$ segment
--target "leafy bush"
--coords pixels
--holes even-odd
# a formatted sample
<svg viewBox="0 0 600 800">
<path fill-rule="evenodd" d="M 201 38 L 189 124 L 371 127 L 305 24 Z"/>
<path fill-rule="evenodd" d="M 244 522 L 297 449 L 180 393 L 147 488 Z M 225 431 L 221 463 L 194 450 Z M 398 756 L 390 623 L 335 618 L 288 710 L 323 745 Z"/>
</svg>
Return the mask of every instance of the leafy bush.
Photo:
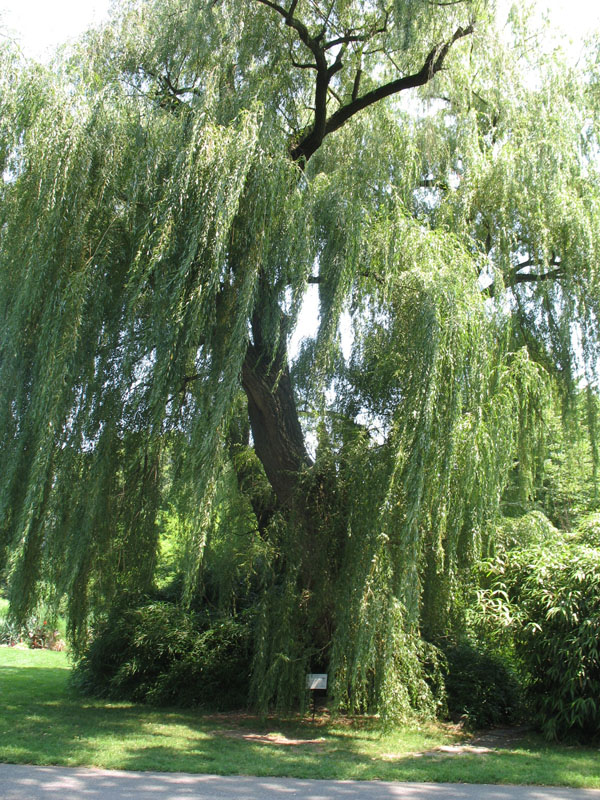
<svg viewBox="0 0 600 800">
<path fill-rule="evenodd" d="M 447 664 L 447 672 L 445 681 L 448 711 L 452 718 L 461 718 L 467 721 L 470 726 L 478 728 L 513 722 L 520 712 L 522 691 L 514 671 L 499 657 L 482 651 L 470 643 L 465 642 L 444 648 Z"/>
<path fill-rule="evenodd" d="M 511 552 L 492 564 L 493 580 L 483 599 L 488 611 L 493 608 L 512 629 L 515 649 L 527 675 L 527 692 L 534 717 L 549 739 L 573 738 L 585 741 L 598 736 L 600 729 L 600 549 L 582 544 L 575 538 L 545 542 Z"/>
<path fill-rule="evenodd" d="M 98 626 L 87 650 L 78 662 L 74 674 L 74 683 L 87 693 L 99 696 L 163 705 L 198 705 L 220 709 L 236 707 L 245 704 L 248 684 L 250 627 L 248 619 L 227 617 L 208 620 L 168 602 L 154 602 L 135 608 L 116 608 L 104 623 Z"/>
<path fill-rule="evenodd" d="M 582 518 L 579 523 L 577 529 L 577 540 L 581 543 L 596 548 L 600 547 L 600 513 L 593 513 Z"/>
</svg>

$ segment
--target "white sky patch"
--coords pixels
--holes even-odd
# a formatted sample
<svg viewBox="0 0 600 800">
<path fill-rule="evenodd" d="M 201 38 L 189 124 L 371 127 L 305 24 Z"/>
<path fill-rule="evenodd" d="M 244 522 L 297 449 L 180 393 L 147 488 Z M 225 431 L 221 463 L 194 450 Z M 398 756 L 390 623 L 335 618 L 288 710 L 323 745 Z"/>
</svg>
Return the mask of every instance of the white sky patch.
<svg viewBox="0 0 600 800">
<path fill-rule="evenodd" d="M 298 317 L 298 323 L 290 340 L 290 351 L 293 355 L 298 353 L 302 339 L 309 337 L 314 338 L 318 332 L 319 320 L 319 307 L 318 286 L 313 284 L 308 286 L 305 294 L 303 300 Z"/>
<path fill-rule="evenodd" d="M 16 39 L 25 55 L 42 60 L 49 58 L 56 47 L 75 38 L 91 26 L 99 24 L 107 18 L 111 0 L 0 0 L 0 35 Z M 600 3 L 596 0 L 539 0 L 540 13 L 548 7 L 553 25 L 571 39 L 575 48 L 592 31 L 600 29 Z M 512 0 L 498 0 L 499 15 L 504 17 L 512 4 Z"/>
<path fill-rule="evenodd" d="M 44 61 L 48 60 L 58 46 L 76 38 L 90 27 L 98 24 L 107 19 L 111 0 L 0 0 L 0 36 L 14 40 L 20 47 L 25 56 Z"/>
<path fill-rule="evenodd" d="M 558 32 L 566 35 L 577 48 L 589 34 L 600 29 L 600 4 L 595 0 L 540 0 L 537 4 L 540 19 L 547 10 L 552 25 Z M 497 4 L 499 14 L 506 14 L 515 0 L 498 0 Z"/>
</svg>

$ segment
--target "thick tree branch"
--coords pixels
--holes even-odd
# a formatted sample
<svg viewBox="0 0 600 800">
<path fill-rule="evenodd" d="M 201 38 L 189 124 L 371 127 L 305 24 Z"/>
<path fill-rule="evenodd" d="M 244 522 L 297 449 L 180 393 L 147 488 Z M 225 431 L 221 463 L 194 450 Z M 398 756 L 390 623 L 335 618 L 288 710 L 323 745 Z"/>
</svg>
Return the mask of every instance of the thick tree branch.
<svg viewBox="0 0 600 800">
<path fill-rule="evenodd" d="M 529 258 L 524 261 L 520 262 L 514 266 L 511 272 L 512 275 L 516 275 L 523 269 L 535 266 L 538 266 L 538 262 L 531 258 Z M 559 267 L 562 263 L 560 259 L 553 253 L 546 266 L 553 267 Z"/>
<path fill-rule="evenodd" d="M 369 271 L 364 271 L 358 274 L 362 277 L 367 278 L 371 278 L 380 284 L 384 284 L 385 280 L 381 274 Z M 307 280 L 308 284 L 320 285 L 326 282 L 323 276 L 318 275 L 316 276 L 309 276 Z"/>
<path fill-rule="evenodd" d="M 516 274 L 508 284 L 506 285 L 511 286 L 522 283 L 529 283 L 540 282 L 559 279 L 565 276 L 565 272 L 563 268 L 557 268 L 559 269 L 544 273 L 530 273 Z"/>
<path fill-rule="evenodd" d="M 261 4 L 273 10 L 282 17 L 286 25 L 295 30 L 300 40 L 313 54 L 315 62 L 312 68 L 316 69 L 314 112 L 313 123 L 309 132 L 291 150 L 291 160 L 305 163 L 321 145 L 325 136 L 339 129 L 354 115 L 385 98 L 405 90 L 423 85 L 430 81 L 435 74 L 441 70 L 448 52 L 456 41 L 472 33 L 473 25 L 458 28 L 450 40 L 431 49 L 419 72 L 389 82 L 359 97 L 360 68 L 356 75 L 350 102 L 340 108 L 327 119 L 327 98 L 331 79 L 343 66 L 343 58 L 347 45 L 354 42 L 364 42 L 376 35 L 386 32 L 388 23 L 387 12 L 382 24 L 362 33 L 349 29 L 342 35 L 323 43 L 326 25 L 318 36 L 311 36 L 306 25 L 293 15 L 299 0 L 293 0 L 288 9 L 273 0 L 256 0 Z M 328 65 L 327 50 L 337 46 L 341 47 L 333 63 Z M 306 64 L 298 65 L 303 68 L 308 68 Z"/>
<path fill-rule="evenodd" d="M 292 56 L 290 56 L 292 65 L 296 68 L 301 69 L 310 69 L 317 70 L 318 68 L 316 64 L 312 63 L 302 63 L 296 62 Z"/>
<path fill-rule="evenodd" d="M 566 272 L 560 261 L 553 259 L 548 266 L 554 266 L 558 268 L 541 273 L 530 272 L 528 273 L 520 273 L 519 270 L 535 265 L 531 259 L 528 260 L 519 264 L 512 269 L 505 281 L 505 287 L 510 288 L 519 284 L 530 283 L 537 283 L 549 281 L 559 280 L 566 277 Z M 484 290 L 491 297 L 496 297 L 496 288 L 494 282 Z"/>
<path fill-rule="evenodd" d="M 436 73 L 441 70 L 449 50 L 455 42 L 473 33 L 473 24 L 457 29 L 450 40 L 433 48 L 426 58 L 421 69 L 417 73 L 399 78 L 381 86 L 359 97 L 354 97 L 351 102 L 339 109 L 327 119 L 323 120 L 323 109 L 317 101 L 315 105 L 315 123 L 309 134 L 302 139 L 291 151 L 291 156 L 294 161 L 308 160 L 320 146 L 325 136 L 341 128 L 348 120 L 361 111 L 383 99 L 408 89 L 424 85 L 430 81 Z M 340 70 L 342 65 L 338 55 L 335 65 L 330 66 L 324 76 L 320 71 L 317 77 L 316 99 L 320 100 L 320 80 L 324 84 L 325 92 L 334 67 Z M 269 0 L 259 0 L 259 2 L 269 2 Z"/>
<path fill-rule="evenodd" d="M 337 130 L 353 116 L 359 112 L 383 99 L 408 89 L 424 85 L 430 81 L 436 73 L 441 70 L 448 52 L 453 44 L 458 40 L 469 35 L 473 32 L 473 25 L 462 28 L 458 28 L 453 35 L 452 39 L 440 46 L 433 48 L 428 55 L 422 67 L 417 73 L 399 78 L 381 86 L 357 98 L 333 114 L 328 120 L 326 126 L 326 135 Z"/>
<path fill-rule="evenodd" d="M 316 70 L 314 112 L 313 124 L 309 134 L 303 140 L 314 153 L 319 147 L 325 135 L 325 128 L 327 117 L 327 100 L 329 83 L 332 77 L 342 66 L 343 47 L 332 66 L 328 64 L 326 55 L 321 40 L 321 36 L 311 37 L 307 27 L 293 15 L 298 1 L 294 0 L 288 10 L 272 0 L 256 0 L 260 3 L 276 11 L 284 19 L 285 24 L 296 31 L 300 40 L 310 50 L 314 57 Z"/>
</svg>

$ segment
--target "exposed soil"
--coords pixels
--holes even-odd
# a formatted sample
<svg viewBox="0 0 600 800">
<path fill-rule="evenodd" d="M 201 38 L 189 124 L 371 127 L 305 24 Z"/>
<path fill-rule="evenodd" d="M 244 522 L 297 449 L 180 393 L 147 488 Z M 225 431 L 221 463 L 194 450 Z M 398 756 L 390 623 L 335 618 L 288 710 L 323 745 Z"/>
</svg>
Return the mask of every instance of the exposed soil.
<svg viewBox="0 0 600 800">
<path fill-rule="evenodd" d="M 381 757 L 387 760 L 394 760 L 409 757 L 432 757 L 455 756 L 467 754 L 483 755 L 501 750 L 513 748 L 531 729 L 523 726 L 515 726 L 511 727 L 497 728 L 480 731 L 469 740 L 462 743 L 451 745 L 442 745 L 429 751 L 406 754 L 385 754 Z"/>
<path fill-rule="evenodd" d="M 314 739 L 292 739 L 281 734 L 269 733 L 265 734 L 249 732 L 245 732 L 238 730 L 220 730 L 213 733 L 230 738 L 242 739 L 259 743 L 266 744 L 284 745 L 285 746 L 314 745 L 323 744 L 324 738 Z"/>
<path fill-rule="evenodd" d="M 533 730 L 527 726 L 512 726 L 510 727 L 500 727 L 478 732 L 471 741 L 472 745 L 487 747 L 494 750 L 499 749 L 508 749 L 512 748 L 529 733 Z"/>
</svg>

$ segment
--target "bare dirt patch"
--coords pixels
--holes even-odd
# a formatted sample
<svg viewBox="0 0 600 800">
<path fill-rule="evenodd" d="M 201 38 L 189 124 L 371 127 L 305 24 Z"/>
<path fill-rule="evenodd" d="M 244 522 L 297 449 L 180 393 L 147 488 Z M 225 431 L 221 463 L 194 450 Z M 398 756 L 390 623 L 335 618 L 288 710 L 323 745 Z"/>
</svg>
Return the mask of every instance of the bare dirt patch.
<svg viewBox="0 0 600 800">
<path fill-rule="evenodd" d="M 532 729 L 526 726 L 514 726 L 510 727 L 504 727 L 494 728 L 478 732 L 471 741 L 472 745 L 484 747 L 491 749 L 511 749 L 529 733 Z"/>
<path fill-rule="evenodd" d="M 274 733 L 262 733 L 246 732 L 238 730 L 220 730 L 213 732 L 214 734 L 230 738 L 242 739 L 263 744 L 267 744 L 289 746 L 312 745 L 318 745 L 323 743 L 324 738 L 312 739 L 295 739 L 289 738 L 282 734 Z"/>
<path fill-rule="evenodd" d="M 449 745 L 442 745 L 428 751 L 399 754 L 387 753 L 380 757 L 390 761 L 411 757 L 418 758 L 423 757 L 438 758 L 446 756 L 458 756 L 467 754 L 484 755 L 504 749 L 512 749 L 530 729 L 523 727 L 510 727 L 508 728 L 498 728 L 481 731 L 465 742 Z"/>
</svg>

